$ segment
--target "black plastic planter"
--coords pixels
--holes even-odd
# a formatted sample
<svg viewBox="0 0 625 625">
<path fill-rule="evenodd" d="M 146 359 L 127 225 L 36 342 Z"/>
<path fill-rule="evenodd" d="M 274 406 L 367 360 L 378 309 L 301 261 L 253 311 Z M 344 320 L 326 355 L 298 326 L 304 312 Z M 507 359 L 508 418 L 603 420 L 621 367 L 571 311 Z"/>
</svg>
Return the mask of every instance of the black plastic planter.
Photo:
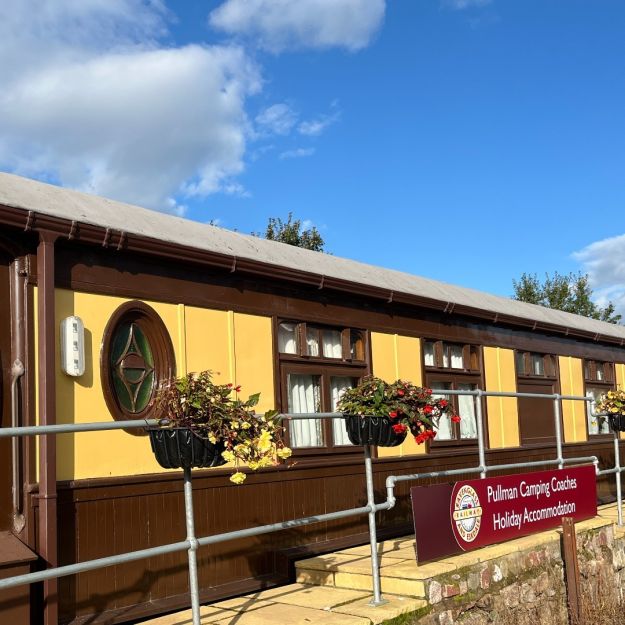
<svg viewBox="0 0 625 625">
<path fill-rule="evenodd" d="M 346 429 L 350 442 L 355 445 L 374 445 L 384 447 L 392 447 L 400 445 L 406 438 L 407 433 L 397 434 L 392 428 L 392 423 L 389 417 L 382 416 L 378 417 L 370 416 L 345 415 Z"/>
<path fill-rule="evenodd" d="M 621 432 L 625 431 L 625 414 L 609 414 L 608 417 L 610 427 L 614 431 Z"/>
<path fill-rule="evenodd" d="M 217 467 L 226 463 L 221 454 L 225 448 L 221 443 L 213 444 L 209 440 L 200 437 L 187 428 L 155 428 L 149 430 L 150 442 L 157 461 L 164 468 L 196 468 Z"/>
</svg>

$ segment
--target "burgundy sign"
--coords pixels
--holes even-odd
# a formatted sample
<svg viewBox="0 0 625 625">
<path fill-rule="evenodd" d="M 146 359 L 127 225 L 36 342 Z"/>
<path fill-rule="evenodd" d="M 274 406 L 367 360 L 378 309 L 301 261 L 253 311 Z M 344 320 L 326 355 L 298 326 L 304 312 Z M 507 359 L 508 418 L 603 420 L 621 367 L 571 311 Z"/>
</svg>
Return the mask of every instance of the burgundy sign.
<svg viewBox="0 0 625 625">
<path fill-rule="evenodd" d="M 539 532 L 559 526 L 563 516 L 571 516 L 577 521 L 593 517 L 597 514 L 595 470 L 591 464 L 579 467 L 489 478 L 425 487 L 412 487 L 411 492 L 417 547 L 417 560 L 422 562 Z"/>
</svg>

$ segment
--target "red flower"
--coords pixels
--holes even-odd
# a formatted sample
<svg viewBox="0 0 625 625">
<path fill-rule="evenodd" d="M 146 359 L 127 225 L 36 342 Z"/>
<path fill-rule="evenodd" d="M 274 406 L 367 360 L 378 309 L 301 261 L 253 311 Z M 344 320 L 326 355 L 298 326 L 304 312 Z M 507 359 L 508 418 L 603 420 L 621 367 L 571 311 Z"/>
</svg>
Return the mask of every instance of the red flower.
<svg viewBox="0 0 625 625">
<path fill-rule="evenodd" d="M 238 393 L 239 391 L 240 393 L 241 387 L 240 385 L 239 385 L 237 386 L 236 386 L 234 390 Z"/>
<path fill-rule="evenodd" d="M 392 428 L 396 434 L 400 434 L 404 433 L 407 429 L 406 425 L 400 424 L 393 424 Z"/>
<path fill-rule="evenodd" d="M 432 406 L 428 404 L 428 405 L 425 406 L 423 410 L 425 414 L 431 414 L 433 410 Z"/>
<path fill-rule="evenodd" d="M 451 421 L 455 423 L 459 423 L 461 421 L 461 417 L 457 415 L 455 415 L 451 417 Z"/>
<path fill-rule="evenodd" d="M 233 384 L 232 383 L 228 383 L 227 386 L 228 388 L 232 388 Z"/>
<path fill-rule="evenodd" d="M 444 399 L 442 399 L 439 401 L 439 405 L 443 408 L 444 408 L 448 405 L 448 401 Z"/>
<path fill-rule="evenodd" d="M 397 411 L 393 411 L 389 412 L 389 416 L 391 419 L 395 419 L 399 416 L 398 415 Z"/>
<path fill-rule="evenodd" d="M 397 391 L 397 395 L 401 397 L 403 397 L 405 395 L 405 391 L 401 389 L 398 389 Z"/>
</svg>

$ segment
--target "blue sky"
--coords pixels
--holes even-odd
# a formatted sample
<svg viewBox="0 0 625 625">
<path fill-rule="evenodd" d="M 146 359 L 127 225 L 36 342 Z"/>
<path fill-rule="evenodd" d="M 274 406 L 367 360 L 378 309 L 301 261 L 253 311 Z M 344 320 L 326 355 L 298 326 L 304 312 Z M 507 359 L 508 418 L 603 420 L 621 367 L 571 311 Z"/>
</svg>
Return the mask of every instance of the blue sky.
<svg viewBox="0 0 625 625">
<path fill-rule="evenodd" d="M 600 303 L 609 297 L 625 310 L 625 239 L 622 215 L 625 207 L 625 4 L 620 0 L 248 0 L 193 1 L 87 0 L 78 4 L 60 0 L 51 9 L 41 0 L 6 0 L 0 16 L 0 164 L 1 169 L 140 204 L 246 232 L 263 230 L 269 216 L 293 214 L 318 226 L 331 253 L 504 295 L 512 294 L 511 280 L 524 272 L 589 271 Z"/>
</svg>

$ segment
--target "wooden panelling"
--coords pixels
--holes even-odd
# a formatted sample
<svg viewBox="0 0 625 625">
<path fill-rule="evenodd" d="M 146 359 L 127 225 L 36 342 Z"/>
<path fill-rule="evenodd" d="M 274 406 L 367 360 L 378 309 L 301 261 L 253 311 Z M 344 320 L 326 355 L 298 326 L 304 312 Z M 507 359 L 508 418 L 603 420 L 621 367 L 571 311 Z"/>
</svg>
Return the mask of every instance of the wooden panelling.
<svg viewBox="0 0 625 625">
<path fill-rule="evenodd" d="M 60 560 L 65 564 L 182 540 L 185 536 L 182 481 L 178 472 L 130 478 L 101 479 L 59 484 Z M 236 487 L 229 484 L 225 473 L 198 471 L 194 474 L 194 500 L 197 535 L 203 536 L 316 514 L 364 505 L 366 500 L 362 460 L 358 458 L 351 461 L 330 461 L 323 467 L 289 467 L 250 475 L 244 485 Z M 291 559 L 366 542 L 366 517 L 313 525 L 263 536 L 228 542 L 200 549 L 199 559 L 202 600 L 210 601 L 289 580 Z M 186 553 L 182 552 L 100 570 L 61 580 L 60 588 L 62 624 L 122 622 L 188 605 Z M 475 452 L 438 454 L 398 458 L 379 458 L 375 463 L 376 500 L 385 499 L 385 480 L 388 475 L 474 466 L 478 463 Z M 409 498 L 410 483 L 402 483 L 397 487 L 398 505 L 392 510 L 378 515 L 381 536 L 395 536 L 412 532 L 412 519 Z M 554 458 L 552 446 L 521 450 L 492 450 L 487 452 L 488 464 Z M 565 447 L 567 457 L 597 455 L 604 468 L 613 462 L 611 444 L 579 443 Z M 599 483 L 599 499 L 606 502 L 614 497 L 613 478 Z M 425 483 L 445 481 L 429 479 Z"/>
</svg>

